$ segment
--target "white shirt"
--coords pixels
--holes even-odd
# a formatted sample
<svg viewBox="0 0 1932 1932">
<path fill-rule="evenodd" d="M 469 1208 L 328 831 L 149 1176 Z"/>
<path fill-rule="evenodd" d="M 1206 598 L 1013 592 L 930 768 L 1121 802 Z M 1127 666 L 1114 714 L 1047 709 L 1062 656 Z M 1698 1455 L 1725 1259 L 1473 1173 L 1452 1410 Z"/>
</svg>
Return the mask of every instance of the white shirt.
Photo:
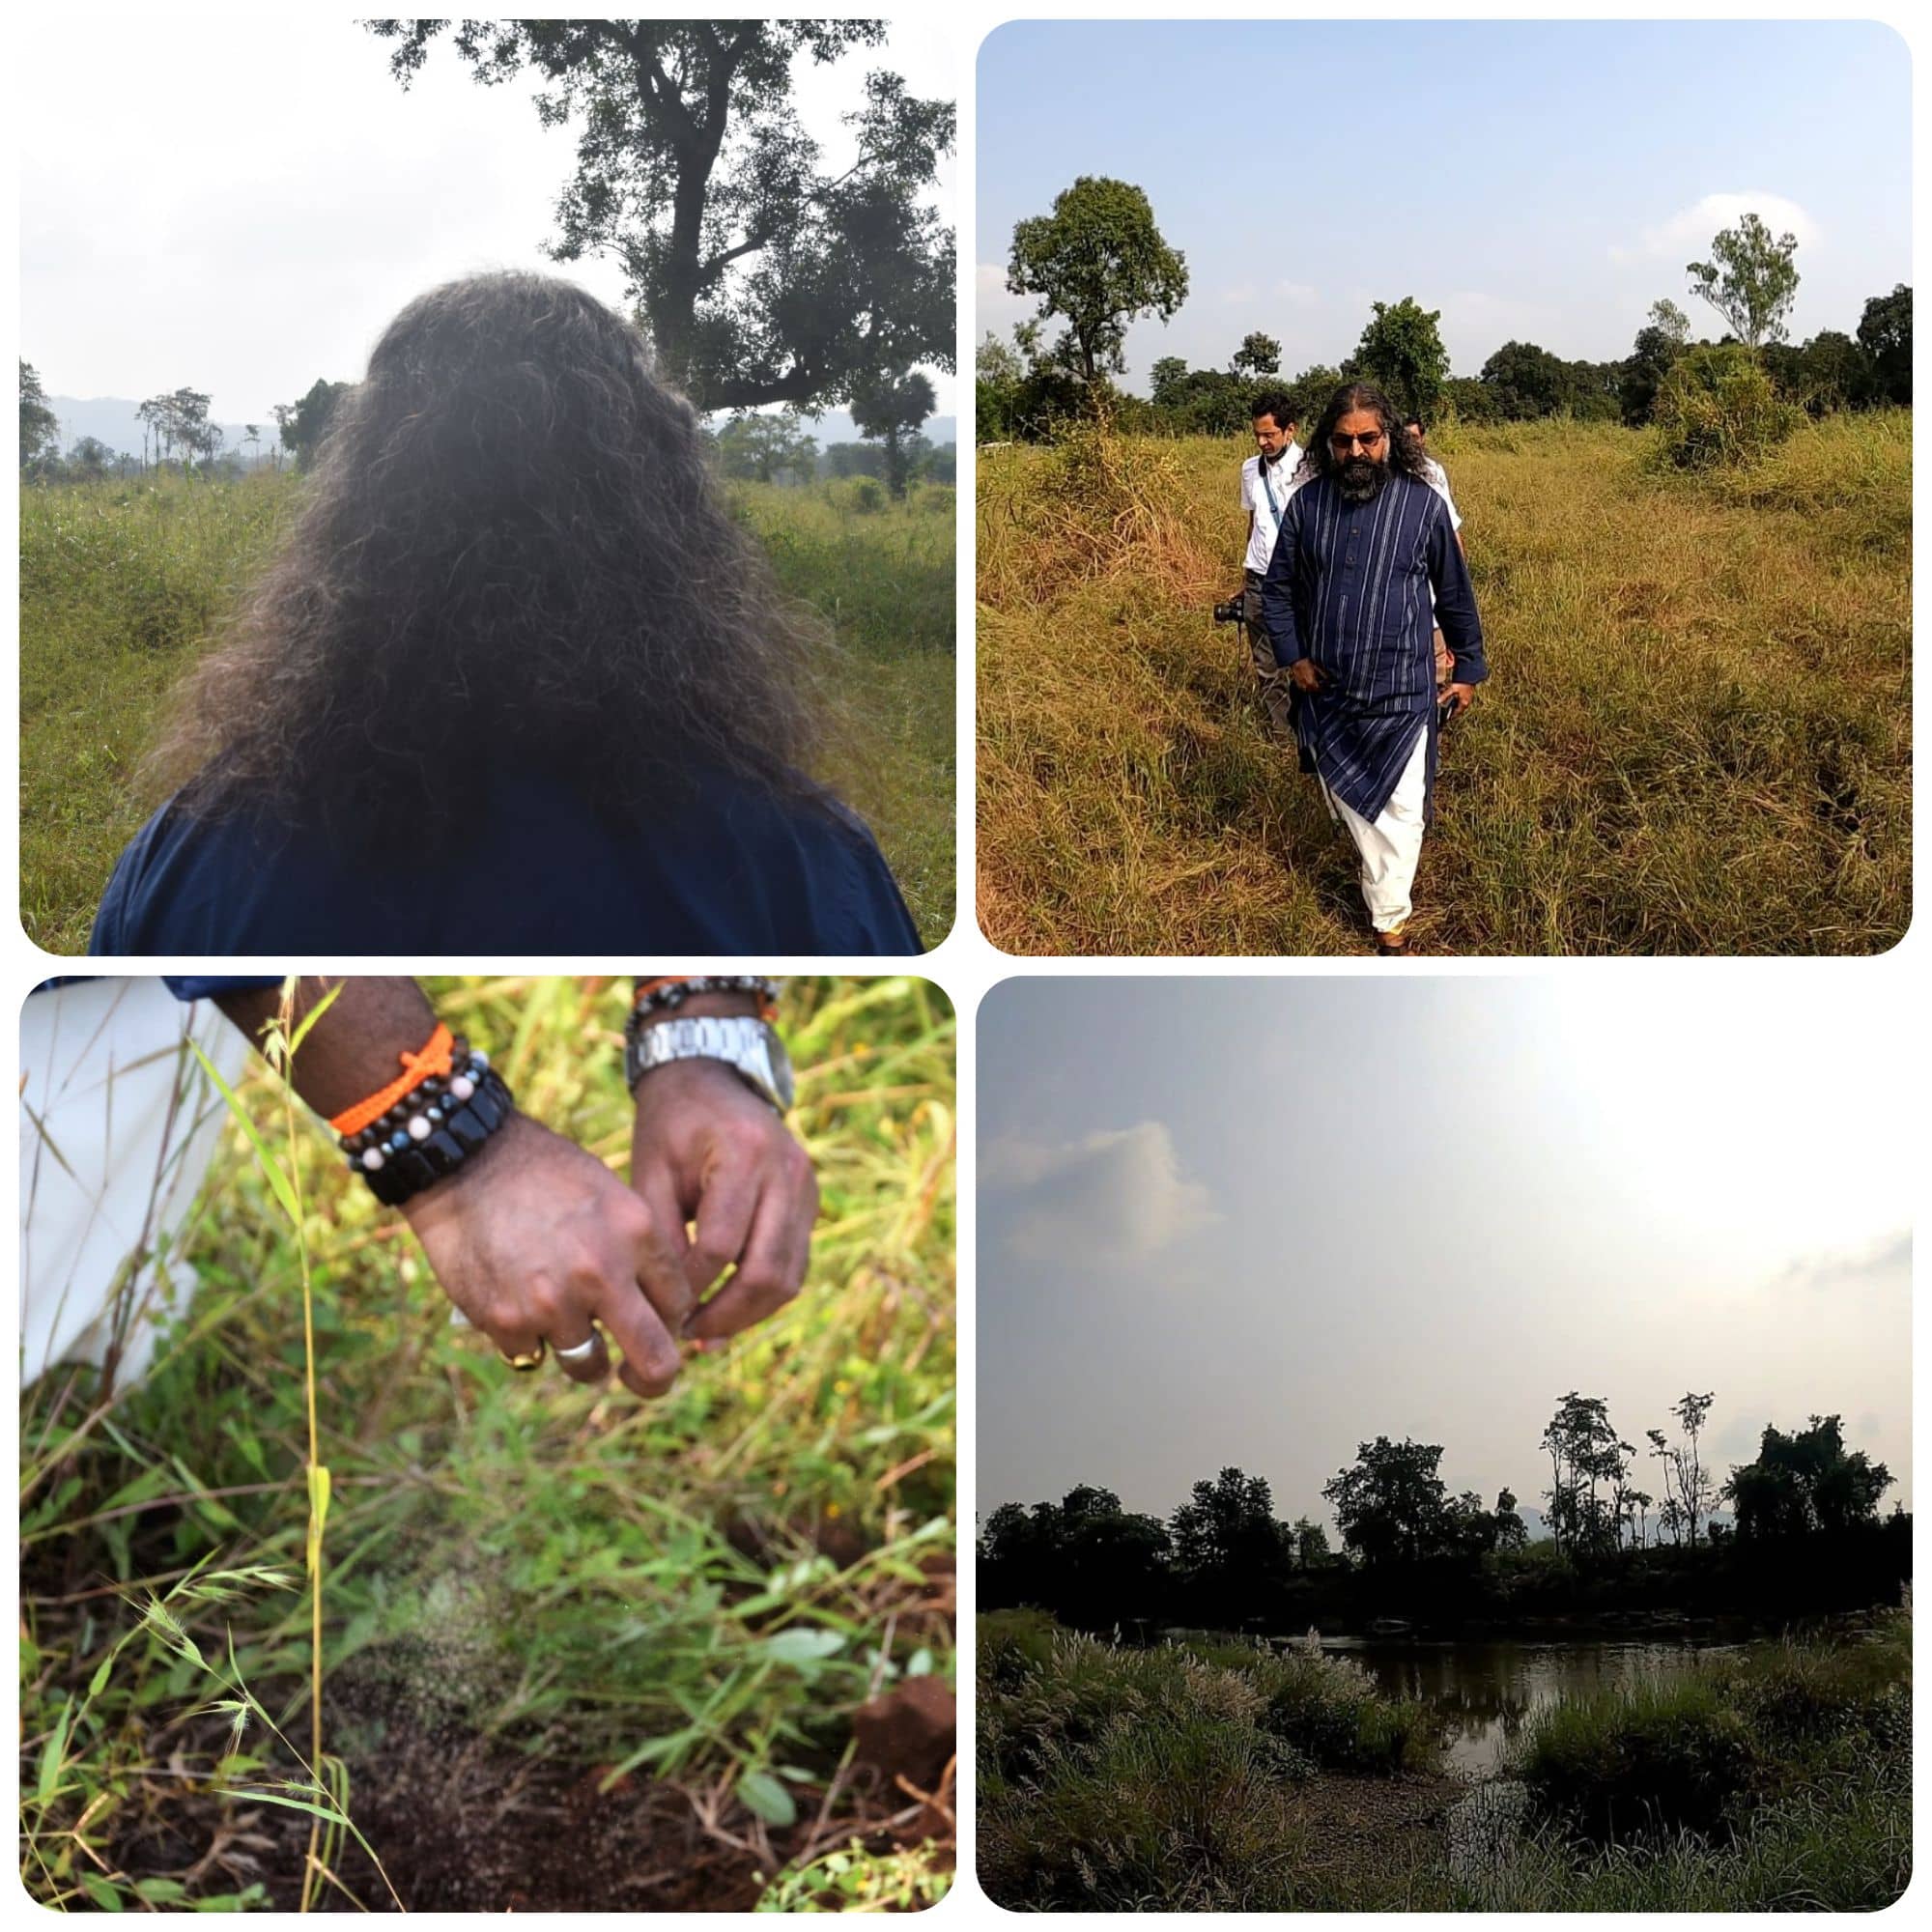
<svg viewBox="0 0 1932 1932">
<path fill-rule="evenodd" d="M 1442 498 L 1449 513 L 1453 530 L 1459 530 L 1463 522 L 1453 500 L 1446 472 L 1442 466 L 1432 458 L 1425 456 L 1424 463 L 1429 484 Z"/>
<path fill-rule="evenodd" d="M 1240 501 L 1242 509 L 1250 514 L 1250 536 L 1243 567 L 1261 574 L 1268 569 L 1278 532 L 1278 512 L 1285 507 L 1290 492 L 1290 480 L 1303 460 L 1301 445 L 1292 440 L 1280 457 L 1267 468 L 1266 478 L 1262 477 L 1263 460 L 1259 453 L 1245 461 L 1241 469 Z"/>
</svg>

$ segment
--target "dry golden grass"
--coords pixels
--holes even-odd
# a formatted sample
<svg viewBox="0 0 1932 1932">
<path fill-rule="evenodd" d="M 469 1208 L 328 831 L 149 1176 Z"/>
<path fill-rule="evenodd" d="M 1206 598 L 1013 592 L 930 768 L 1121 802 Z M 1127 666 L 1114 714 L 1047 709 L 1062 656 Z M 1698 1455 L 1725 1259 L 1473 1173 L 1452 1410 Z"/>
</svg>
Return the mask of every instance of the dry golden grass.
<svg viewBox="0 0 1932 1932">
<path fill-rule="evenodd" d="M 1909 922 L 1911 414 L 1897 411 L 1809 425 L 1767 464 L 1744 475 L 1666 476 L 1647 462 L 1648 440 L 1611 426 L 1550 424 L 1464 432 L 1436 450 L 1451 469 L 1488 641 L 1492 680 L 1450 737 L 1416 896 L 1426 950 L 1490 953 L 1870 953 L 1895 944 Z M 1306 779 L 1263 735 L 1249 707 L 1235 636 L 1210 624 L 1208 607 L 1238 586 L 1242 534 L 1235 441 L 1168 442 L 1079 432 L 1059 447 L 982 454 L 979 497 L 980 911 L 992 942 L 1013 953 L 1294 954 L 1367 951 L 1352 852 Z"/>
</svg>

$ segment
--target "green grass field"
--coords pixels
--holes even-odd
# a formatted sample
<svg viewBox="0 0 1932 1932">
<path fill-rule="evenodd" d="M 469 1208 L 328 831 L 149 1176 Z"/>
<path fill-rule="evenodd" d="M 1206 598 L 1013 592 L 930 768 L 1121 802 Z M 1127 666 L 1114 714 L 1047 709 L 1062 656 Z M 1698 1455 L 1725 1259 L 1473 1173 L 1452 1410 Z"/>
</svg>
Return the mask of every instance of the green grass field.
<svg viewBox="0 0 1932 1932">
<path fill-rule="evenodd" d="M 326 1134 L 304 1117 L 292 1128 L 279 1083 L 260 1063 L 238 1098 L 304 1206 L 298 1228 L 232 1124 L 185 1242 L 201 1288 L 146 1381 L 105 1403 L 90 1372 L 47 1375 L 21 1397 L 21 1880 L 37 1902 L 68 1909 L 292 1908 L 300 1894 L 311 1811 L 324 1808 L 319 1905 L 386 1907 L 389 1884 L 412 1906 L 471 1910 L 923 1904 L 946 1888 L 951 1796 L 911 1800 L 854 1749 L 856 1707 L 921 1675 L 952 1681 L 953 1548 L 953 1015 L 923 980 L 794 980 L 781 1018 L 801 1074 L 797 1123 L 817 1163 L 824 1206 L 805 1293 L 782 1315 L 687 1369 L 658 1404 L 507 1370 L 481 1336 L 456 1327 L 404 1224 L 348 1180 Z M 609 980 L 430 981 L 441 1014 L 490 1049 L 528 1112 L 620 1166 L 630 1140 L 618 1039 L 628 993 Z M 305 1577 L 309 1390 L 329 1480 L 320 1603 L 323 1765 L 309 1776 L 313 1596 Z M 313 1285 L 314 1367 L 304 1354 L 303 1265 Z"/>
<path fill-rule="evenodd" d="M 122 847 L 147 815 L 129 783 L 150 740 L 158 703 L 290 518 L 300 482 L 286 472 L 258 474 L 239 484 L 81 485 L 22 489 L 20 506 L 21 914 L 28 936 L 55 954 L 83 952 L 96 904 Z M 830 619 L 841 647 L 837 692 L 843 729 L 827 777 L 873 825 L 928 944 L 949 931 L 954 909 L 954 494 L 949 485 L 919 485 L 904 503 L 862 509 L 863 494 L 849 481 L 795 490 L 751 484 L 731 485 L 733 504 L 766 543 L 784 587 Z"/>
<path fill-rule="evenodd" d="M 1480 953 L 1872 953 L 1895 944 L 1910 921 L 1911 412 L 1891 411 L 1809 424 L 1758 469 L 1699 477 L 1660 472 L 1645 437 L 1612 426 L 1555 423 L 1464 430 L 1431 444 L 1451 473 L 1487 639 L 1492 680 L 1446 739 L 1437 810 L 1417 881 L 1418 937 L 1425 951 Z M 1236 591 L 1245 532 L 1235 498 L 1242 443 L 1117 438 L 1084 430 L 1060 446 L 981 453 L 978 497 L 979 903 L 991 940 L 1012 953 L 1303 954 L 1367 951 L 1352 851 L 1305 780 L 1256 727 L 1234 631 L 1210 623 L 1209 606 Z"/>
</svg>

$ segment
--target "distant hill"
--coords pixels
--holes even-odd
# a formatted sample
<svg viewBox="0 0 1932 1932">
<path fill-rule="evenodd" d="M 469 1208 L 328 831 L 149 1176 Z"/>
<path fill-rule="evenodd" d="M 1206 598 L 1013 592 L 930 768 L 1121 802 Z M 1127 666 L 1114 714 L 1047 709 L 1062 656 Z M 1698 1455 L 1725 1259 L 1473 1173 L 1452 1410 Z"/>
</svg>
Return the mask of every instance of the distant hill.
<svg viewBox="0 0 1932 1932">
<path fill-rule="evenodd" d="M 136 401 L 118 398 L 79 399 L 53 395 L 47 399 L 60 422 L 63 451 L 89 435 L 115 450 L 137 455 L 143 447 L 143 429 Z M 837 409 L 814 418 L 804 418 L 802 426 L 823 445 L 861 440 L 848 412 Z M 957 440 L 957 416 L 940 415 L 928 419 L 921 431 L 935 445 Z M 242 450 L 244 425 L 223 422 L 224 450 Z M 272 420 L 257 424 L 262 436 L 261 451 L 265 454 L 276 439 Z"/>
</svg>

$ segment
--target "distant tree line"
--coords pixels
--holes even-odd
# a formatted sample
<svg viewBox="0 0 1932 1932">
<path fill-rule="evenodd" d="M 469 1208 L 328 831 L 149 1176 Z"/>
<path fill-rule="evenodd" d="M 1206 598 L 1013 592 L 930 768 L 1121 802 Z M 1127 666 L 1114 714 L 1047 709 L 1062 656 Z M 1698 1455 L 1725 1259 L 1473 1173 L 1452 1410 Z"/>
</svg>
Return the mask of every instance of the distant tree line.
<svg viewBox="0 0 1932 1932">
<path fill-rule="evenodd" d="M 1178 355 L 1155 361 L 1147 398 L 1119 391 L 1126 328 L 1142 317 L 1171 320 L 1188 292 L 1184 257 L 1162 239 L 1144 191 L 1128 184 L 1084 176 L 1055 200 L 1052 213 L 1016 224 L 1009 266 L 1009 291 L 1037 297 L 1040 310 L 1004 340 L 988 332 L 976 355 L 976 437 L 980 443 L 1045 439 L 1064 421 L 1106 410 L 1122 428 L 1171 435 L 1245 435 L 1258 393 L 1287 393 L 1297 420 L 1308 423 L 1342 380 L 1374 380 L 1406 412 L 1486 423 L 1559 417 L 1647 426 L 1672 378 L 1713 391 L 1731 371 L 1724 351 L 1741 351 L 1765 375 L 1779 405 L 1811 413 L 1912 403 L 1910 287 L 1869 298 L 1854 336 L 1829 329 L 1797 346 L 1784 339 L 1798 282 L 1795 236 L 1775 237 L 1754 213 L 1713 239 L 1710 261 L 1687 264 L 1688 288 L 1725 324 L 1720 339 L 1692 342 L 1689 318 L 1668 298 L 1654 304 L 1628 355 L 1611 361 L 1569 360 L 1533 342 L 1510 340 L 1493 351 L 1474 377 L 1451 375 L 1438 317 L 1412 298 L 1376 303 L 1353 353 L 1335 365 L 1316 364 L 1285 378 L 1281 343 L 1258 329 L 1244 337 L 1224 368 L 1194 368 Z M 1066 326 L 1050 339 L 1046 326 L 1057 318 Z"/>
<path fill-rule="evenodd" d="M 1544 1535 L 1533 1541 L 1514 1492 L 1504 1488 L 1491 1504 L 1474 1492 L 1452 1492 L 1440 1474 L 1442 1445 L 1377 1436 L 1322 1488 L 1341 1544 L 1314 1518 L 1278 1519 L 1267 1481 L 1232 1466 L 1200 1483 L 1167 1520 L 1126 1510 L 1113 1491 L 1082 1485 L 1057 1502 L 1003 1503 L 984 1519 L 979 1544 L 981 1606 L 1036 1605 L 1077 1627 L 1185 1625 L 1291 1632 L 1318 1619 L 1346 1622 L 1398 1611 L 1424 1621 L 1620 1608 L 1658 1603 L 1762 1611 L 1865 1604 L 1890 1595 L 1910 1573 L 1910 1518 L 1898 1510 L 1881 1520 L 1880 1501 L 1894 1480 L 1885 1465 L 1846 1446 L 1839 1416 L 1813 1416 L 1802 1431 L 1764 1430 L 1757 1456 L 1719 1482 L 1705 1463 L 1701 1438 L 1716 1396 L 1690 1392 L 1671 1407 L 1674 1431 L 1646 1430 L 1644 1453 L 1619 1435 L 1603 1398 L 1570 1392 L 1559 1401 L 1541 1439 L 1550 1475 L 1542 1492 Z M 1645 1460 L 1657 1465 L 1656 1493 L 1639 1480 Z"/>
</svg>

